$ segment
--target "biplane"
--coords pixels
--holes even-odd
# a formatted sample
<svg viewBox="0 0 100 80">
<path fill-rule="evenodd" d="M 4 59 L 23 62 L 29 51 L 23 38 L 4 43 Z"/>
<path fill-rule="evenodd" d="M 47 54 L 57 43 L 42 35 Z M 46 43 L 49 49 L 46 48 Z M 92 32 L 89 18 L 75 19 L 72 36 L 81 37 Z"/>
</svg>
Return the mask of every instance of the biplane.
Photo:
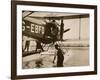
<svg viewBox="0 0 100 80">
<path fill-rule="evenodd" d="M 47 13 L 47 15 L 45 15 L 40 12 L 40 15 L 39 12 L 29 11 L 23 11 L 22 14 L 23 14 L 22 19 L 22 35 L 25 36 L 32 38 L 33 38 L 35 39 L 37 44 L 38 44 L 37 47 L 41 46 L 40 47 L 40 48 L 43 52 L 44 50 L 42 46 L 44 45 L 41 45 L 41 43 L 45 45 L 48 44 L 52 44 L 50 43 L 54 44 L 58 41 L 65 41 L 63 38 L 63 34 L 70 30 L 70 28 L 66 29 L 64 29 L 64 19 L 70 19 L 77 18 L 81 18 L 89 16 L 88 14 L 81 14 L 69 15 L 63 14 L 65 15 L 56 15 L 60 13 L 54 13 L 50 12 L 52 13 Z M 61 22 L 60 23 L 60 24 L 56 22 L 57 21 Z M 37 51 L 33 52 L 36 53 L 36 52 Z"/>
</svg>

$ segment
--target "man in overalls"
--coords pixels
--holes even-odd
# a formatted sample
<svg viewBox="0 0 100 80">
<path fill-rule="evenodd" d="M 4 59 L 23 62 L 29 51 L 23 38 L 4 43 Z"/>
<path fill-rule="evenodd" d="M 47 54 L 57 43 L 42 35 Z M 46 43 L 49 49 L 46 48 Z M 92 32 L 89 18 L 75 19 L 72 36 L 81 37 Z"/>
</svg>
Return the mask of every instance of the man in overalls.
<svg viewBox="0 0 100 80">
<path fill-rule="evenodd" d="M 53 62 L 53 64 L 56 58 L 57 55 L 57 67 L 63 67 L 63 65 L 64 57 L 63 52 L 57 44 L 56 43 L 55 48 L 57 51 L 55 54 Z"/>
</svg>

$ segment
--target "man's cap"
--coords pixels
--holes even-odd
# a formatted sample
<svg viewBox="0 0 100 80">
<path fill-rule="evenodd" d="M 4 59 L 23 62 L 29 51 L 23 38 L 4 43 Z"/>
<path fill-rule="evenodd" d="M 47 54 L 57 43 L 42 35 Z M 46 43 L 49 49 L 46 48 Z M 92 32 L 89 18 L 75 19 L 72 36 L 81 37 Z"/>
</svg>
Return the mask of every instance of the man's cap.
<svg viewBox="0 0 100 80">
<path fill-rule="evenodd" d="M 55 44 L 55 47 L 59 47 L 59 45 L 57 44 Z"/>
</svg>

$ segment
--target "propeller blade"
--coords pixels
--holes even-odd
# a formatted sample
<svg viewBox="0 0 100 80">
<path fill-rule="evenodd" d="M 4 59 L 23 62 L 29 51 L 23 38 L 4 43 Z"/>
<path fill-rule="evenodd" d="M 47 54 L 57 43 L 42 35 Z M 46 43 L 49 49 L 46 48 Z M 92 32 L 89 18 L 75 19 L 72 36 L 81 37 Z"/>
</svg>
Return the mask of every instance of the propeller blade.
<svg viewBox="0 0 100 80">
<path fill-rule="evenodd" d="M 70 28 L 69 28 L 65 30 L 64 30 L 63 34 L 64 33 L 70 30 Z"/>
</svg>

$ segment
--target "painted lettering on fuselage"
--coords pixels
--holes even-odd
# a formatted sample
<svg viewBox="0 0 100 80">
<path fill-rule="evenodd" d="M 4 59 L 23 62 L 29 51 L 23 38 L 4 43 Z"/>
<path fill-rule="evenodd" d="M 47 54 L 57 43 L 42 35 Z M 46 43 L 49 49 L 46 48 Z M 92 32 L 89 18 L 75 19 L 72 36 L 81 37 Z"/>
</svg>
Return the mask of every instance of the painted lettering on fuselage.
<svg viewBox="0 0 100 80">
<path fill-rule="evenodd" d="M 22 24 L 22 31 L 30 32 L 31 33 L 42 34 L 43 36 L 44 32 L 44 26 L 43 26 L 29 22 L 28 20 L 27 22 L 23 22 L 26 24 Z"/>
</svg>

